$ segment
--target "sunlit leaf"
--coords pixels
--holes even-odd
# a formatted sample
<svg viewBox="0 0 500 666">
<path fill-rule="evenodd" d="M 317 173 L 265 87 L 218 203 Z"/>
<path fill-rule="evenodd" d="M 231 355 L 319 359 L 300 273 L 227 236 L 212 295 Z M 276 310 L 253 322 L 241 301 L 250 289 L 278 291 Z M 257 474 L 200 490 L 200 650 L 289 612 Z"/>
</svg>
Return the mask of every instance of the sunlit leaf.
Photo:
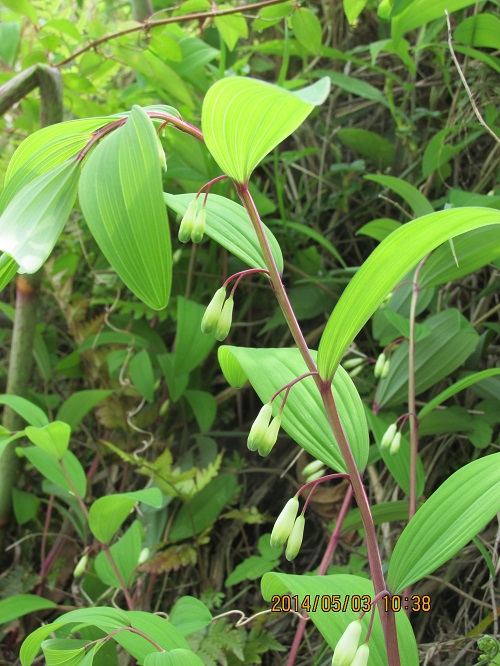
<svg viewBox="0 0 500 666">
<path fill-rule="evenodd" d="M 160 508 L 162 501 L 162 496 L 159 488 L 150 488 L 145 490 L 134 492 L 104 496 L 96 499 L 90 508 L 88 517 L 89 527 L 96 538 L 103 543 L 108 543 L 125 520 L 134 506 L 136 502 L 142 502 L 150 506 Z"/>
<path fill-rule="evenodd" d="M 71 432 L 71 428 L 68 424 L 61 421 L 54 421 L 43 427 L 26 426 L 25 433 L 31 442 L 59 460 L 62 458 L 68 447 Z"/>
<path fill-rule="evenodd" d="M 172 260 L 168 221 L 163 199 L 160 156 L 158 139 L 152 122 L 142 108 L 135 106 L 125 124 L 100 142 L 85 163 L 82 172 L 79 191 L 80 202 L 87 223 L 103 253 L 126 285 L 142 300 L 151 307 L 158 310 L 164 308 L 168 302 L 170 293 Z"/>
<path fill-rule="evenodd" d="M 325 78 L 300 91 L 292 92 L 259 80 L 243 77 L 228 77 L 220 80 L 213 85 L 206 94 L 202 109 L 202 127 L 206 145 L 223 172 L 238 183 L 246 183 L 251 173 L 264 157 L 277 145 L 295 131 L 315 107 L 324 101 L 329 93 L 330 81 Z"/>
</svg>

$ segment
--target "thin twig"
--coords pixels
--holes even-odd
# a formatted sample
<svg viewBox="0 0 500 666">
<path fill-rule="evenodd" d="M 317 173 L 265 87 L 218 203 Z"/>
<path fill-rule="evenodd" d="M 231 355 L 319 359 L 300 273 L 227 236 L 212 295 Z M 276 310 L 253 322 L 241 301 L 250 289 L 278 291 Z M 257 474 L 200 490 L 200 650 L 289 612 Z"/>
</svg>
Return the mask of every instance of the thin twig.
<svg viewBox="0 0 500 666">
<path fill-rule="evenodd" d="M 448 29 L 448 43 L 452 58 L 457 69 L 461 80 L 469 98 L 473 110 L 479 122 L 494 139 L 498 143 L 500 144 L 500 139 L 492 129 L 488 125 L 483 118 L 474 100 L 473 94 L 463 73 L 453 48 L 451 25 L 448 11 L 446 9 L 445 12 Z"/>
</svg>

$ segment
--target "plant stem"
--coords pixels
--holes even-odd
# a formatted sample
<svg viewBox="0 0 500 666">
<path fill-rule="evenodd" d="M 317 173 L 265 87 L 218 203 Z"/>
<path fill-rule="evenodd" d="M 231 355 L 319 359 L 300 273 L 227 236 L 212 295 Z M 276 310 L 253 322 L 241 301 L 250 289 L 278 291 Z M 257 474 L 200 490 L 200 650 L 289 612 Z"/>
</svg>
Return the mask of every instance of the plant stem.
<svg viewBox="0 0 500 666">
<path fill-rule="evenodd" d="M 316 375 L 314 378 L 320 392 L 329 422 L 345 463 L 365 530 L 368 556 L 375 594 L 378 594 L 386 589 L 376 532 L 367 496 L 358 470 L 338 416 L 330 382 L 325 382 Z M 317 373 L 317 368 L 309 350 L 288 298 L 266 237 L 261 219 L 246 184 L 236 184 L 238 193 L 254 227 L 270 276 L 277 300 L 282 310 L 296 344 L 300 351 L 309 370 Z M 381 598 L 378 605 L 385 638 L 389 666 L 400 666 L 400 661 L 394 614 L 385 612 L 385 606 Z"/>
<path fill-rule="evenodd" d="M 102 543 L 101 545 L 104 551 L 117 578 L 124 595 L 127 605 L 129 610 L 134 610 L 134 604 L 132 598 L 123 578 L 115 563 L 109 548 L 107 544 Z"/>
</svg>

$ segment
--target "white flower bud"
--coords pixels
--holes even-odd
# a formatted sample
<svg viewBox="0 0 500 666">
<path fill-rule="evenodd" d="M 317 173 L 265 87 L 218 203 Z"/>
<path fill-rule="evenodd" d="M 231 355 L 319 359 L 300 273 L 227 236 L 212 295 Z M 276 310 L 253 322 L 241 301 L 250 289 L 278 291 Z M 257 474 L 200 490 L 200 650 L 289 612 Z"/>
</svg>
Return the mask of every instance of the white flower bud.
<svg viewBox="0 0 500 666">
<path fill-rule="evenodd" d="M 349 376 L 352 378 L 354 378 L 359 375 L 362 371 L 364 366 L 360 365 L 349 372 Z"/>
<path fill-rule="evenodd" d="M 299 502 L 298 497 L 295 496 L 288 501 L 276 520 L 271 534 L 270 545 L 275 548 L 278 548 L 284 545 L 292 531 L 299 508 Z"/>
<path fill-rule="evenodd" d="M 138 560 L 138 565 L 142 564 L 148 560 L 150 555 L 150 549 L 146 547 L 141 550 Z"/>
<path fill-rule="evenodd" d="M 398 453 L 400 446 L 402 437 L 400 432 L 397 432 L 390 446 L 390 450 L 389 451 L 391 455 L 395 455 Z"/>
<path fill-rule="evenodd" d="M 362 644 L 358 649 L 352 662 L 351 666 L 367 666 L 369 658 L 369 648 L 367 644 Z"/>
<path fill-rule="evenodd" d="M 318 479 L 319 479 L 327 473 L 326 467 L 325 469 L 324 467 L 319 470 L 313 474 L 312 474 L 307 477 L 306 478 L 306 482 L 309 483 Z"/>
<path fill-rule="evenodd" d="M 386 431 L 381 441 L 380 446 L 382 449 L 389 448 L 392 443 L 395 436 L 397 432 L 397 427 L 396 423 L 392 423 Z"/>
<path fill-rule="evenodd" d="M 287 560 L 292 561 L 299 553 L 303 538 L 305 519 L 304 515 L 300 514 L 296 519 L 287 543 L 285 554 Z"/>
<path fill-rule="evenodd" d="M 361 622 L 357 620 L 350 623 L 347 627 L 344 633 L 339 640 L 335 649 L 332 661 L 332 666 L 351 666 L 356 653 L 361 635 Z"/>
<path fill-rule="evenodd" d="M 226 296 L 226 287 L 222 287 L 218 289 L 207 307 L 201 322 L 201 329 L 203 333 L 211 333 L 215 328 L 219 319 Z"/>
<path fill-rule="evenodd" d="M 303 468 L 302 473 L 303 477 L 308 477 L 313 474 L 324 468 L 324 463 L 318 460 L 314 460 L 309 463 Z"/>
<path fill-rule="evenodd" d="M 167 167 L 165 153 L 162 146 L 161 142 L 158 137 L 158 152 L 160 160 L 160 163 L 163 170 L 165 172 L 167 171 Z"/>
<path fill-rule="evenodd" d="M 187 243 L 190 239 L 195 223 L 197 213 L 198 203 L 196 199 L 191 201 L 182 219 L 178 234 L 179 241 L 183 243 Z"/>
<path fill-rule="evenodd" d="M 281 416 L 277 415 L 271 422 L 264 435 L 258 448 L 258 453 L 263 457 L 267 456 L 271 451 L 276 443 L 279 431 L 281 424 Z"/>
<path fill-rule="evenodd" d="M 356 368 L 361 365 L 365 362 L 364 358 L 355 357 L 357 358 L 346 359 L 345 361 L 342 361 L 342 366 L 346 369 L 351 369 Z"/>
<path fill-rule="evenodd" d="M 225 302 L 218 320 L 216 325 L 215 336 L 217 340 L 222 342 L 227 336 L 229 332 L 231 327 L 233 310 L 234 304 L 234 300 L 232 296 L 229 296 Z"/>
<path fill-rule="evenodd" d="M 202 206 L 202 208 L 195 218 L 194 226 L 191 233 L 191 239 L 193 243 L 198 243 L 202 241 L 205 230 L 206 222 L 206 208 Z"/>
<path fill-rule="evenodd" d="M 374 372 L 375 378 L 379 378 L 384 367 L 386 361 L 386 357 L 385 353 L 381 353 L 378 358 L 377 360 L 374 368 Z"/>
<path fill-rule="evenodd" d="M 250 430 L 247 442 L 247 446 L 250 451 L 256 451 L 259 447 L 268 428 L 270 420 L 272 416 L 272 408 L 271 403 L 266 403 L 261 409 Z"/>
<path fill-rule="evenodd" d="M 88 558 L 88 554 L 84 554 L 80 559 L 76 565 L 73 574 L 74 578 L 78 578 L 80 577 L 85 573 L 89 557 Z"/>
<path fill-rule="evenodd" d="M 380 373 L 380 377 L 381 379 L 385 379 L 388 376 L 390 368 L 390 359 L 387 359 L 384 364 L 382 369 Z"/>
</svg>

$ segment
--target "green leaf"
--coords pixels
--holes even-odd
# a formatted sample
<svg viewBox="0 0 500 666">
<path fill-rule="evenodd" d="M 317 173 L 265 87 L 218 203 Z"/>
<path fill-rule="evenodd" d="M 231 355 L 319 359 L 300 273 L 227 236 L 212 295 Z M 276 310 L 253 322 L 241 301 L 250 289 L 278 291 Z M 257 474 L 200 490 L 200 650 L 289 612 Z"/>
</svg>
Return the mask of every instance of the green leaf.
<svg viewBox="0 0 500 666">
<path fill-rule="evenodd" d="M 170 652 L 175 649 L 189 649 L 188 643 L 178 630 L 174 627 L 172 623 L 161 617 L 148 612 L 140 611 L 128 611 L 127 614 L 128 619 L 132 626 L 142 632 L 155 641 L 165 650 Z M 149 641 L 134 633 L 128 632 L 121 632 L 115 636 L 116 642 L 123 646 L 139 663 L 142 663 L 148 654 L 156 654 L 157 650 Z"/>
<path fill-rule="evenodd" d="M 434 2 L 429 2 L 429 0 L 411 0 L 413 1 L 404 3 L 405 9 L 399 12 L 397 10 L 397 5 L 395 5 L 392 15 L 391 26 L 392 39 L 396 42 L 407 32 L 423 25 L 438 18 L 443 18 L 447 9 L 449 14 L 474 4 L 474 0 L 434 0 Z"/>
<path fill-rule="evenodd" d="M 425 416 L 433 411 L 437 407 L 454 395 L 474 384 L 481 381 L 486 378 L 500 374 L 500 368 L 493 368 L 490 369 L 471 374 L 459 380 L 440 393 L 431 400 L 422 408 L 418 414 L 418 421 L 422 420 Z"/>
<path fill-rule="evenodd" d="M 31 22 L 36 24 L 38 19 L 36 11 L 32 5 L 28 0 L 2 0 L 2 4 L 6 6 L 13 11 L 19 14 L 27 17 Z"/>
<path fill-rule="evenodd" d="M 117 494 L 101 497 L 94 501 L 90 508 L 88 517 L 89 527 L 96 538 L 103 543 L 109 543 L 117 531 L 128 516 L 137 501 L 159 509 L 162 504 L 162 494 L 158 488 L 150 488 L 145 490 L 134 492 L 121 494 Z"/>
<path fill-rule="evenodd" d="M 70 426 L 66 423 L 59 421 L 55 421 L 43 427 L 26 426 L 25 430 L 25 434 L 31 442 L 59 460 L 61 460 L 68 448 L 71 432 Z"/>
<path fill-rule="evenodd" d="M 155 381 L 154 372 L 150 357 L 146 349 L 143 349 L 133 356 L 130 362 L 129 369 L 130 378 L 141 395 L 151 404 L 154 400 L 154 387 Z"/>
<path fill-rule="evenodd" d="M 130 585 L 133 572 L 137 566 L 142 547 L 143 531 L 144 531 L 140 522 L 136 520 L 132 524 L 122 537 L 115 543 L 109 547 L 114 562 L 122 578 L 126 585 Z M 120 588 L 121 584 L 105 552 L 101 551 L 97 556 L 94 563 L 96 573 L 104 584 L 116 588 Z"/>
<path fill-rule="evenodd" d="M 190 650 L 181 648 L 177 648 L 168 652 L 153 652 L 146 656 L 144 663 L 144 666 L 203 666 L 203 661 L 195 654 Z"/>
<path fill-rule="evenodd" d="M 343 0 L 344 12 L 348 21 L 351 26 L 357 26 L 357 20 L 367 3 L 367 0 Z"/>
<path fill-rule="evenodd" d="M 415 345 L 415 392 L 417 396 L 449 375 L 464 363 L 477 346 L 479 335 L 458 310 L 451 308 L 425 319 L 425 326 L 431 329 L 432 333 L 428 336 L 417 341 Z M 406 341 L 399 345 L 395 352 L 391 356 L 389 374 L 379 382 L 377 394 L 377 402 L 379 406 L 387 406 L 399 404 L 406 402 L 408 393 L 408 342 Z"/>
<path fill-rule="evenodd" d="M 500 234 L 495 226 L 473 230 L 458 237 L 453 242 L 453 250 L 448 243 L 437 249 L 425 263 L 419 275 L 419 286 L 435 286 L 456 280 L 465 275 L 470 274 L 498 258 L 500 254 Z M 454 254 L 459 262 L 457 267 Z"/>
<path fill-rule="evenodd" d="M 17 455 L 26 457 L 33 466 L 44 476 L 54 484 L 68 493 L 74 494 L 75 490 L 83 498 L 86 493 L 86 477 L 82 466 L 78 460 L 71 451 L 67 450 L 59 461 L 51 454 L 41 448 L 35 446 L 31 447 L 16 448 Z M 65 474 L 62 467 L 64 465 Z M 67 477 L 72 481 L 70 482 Z"/>
<path fill-rule="evenodd" d="M 286 226 L 291 229 L 293 229 L 306 236 L 314 240 L 334 256 L 342 267 L 347 268 L 347 264 L 346 264 L 338 250 L 333 246 L 331 242 L 326 239 L 323 234 L 304 224 L 297 222 L 287 221 Z"/>
<path fill-rule="evenodd" d="M 210 88 L 205 97 L 202 109 L 202 128 L 207 147 L 222 171 L 238 183 L 243 184 L 247 182 L 253 170 L 270 151 L 296 130 L 314 108 L 325 100 L 329 92 L 330 80 L 325 78 L 298 92 L 291 92 L 265 82 L 245 77 L 230 77 L 218 81 Z"/>
<path fill-rule="evenodd" d="M 413 185 L 397 177 L 382 175 L 366 175 L 365 178 L 380 184 L 392 190 L 402 197 L 411 208 L 415 216 L 418 217 L 433 213 L 434 209 L 426 197 Z"/>
<path fill-rule="evenodd" d="M 323 74 L 329 77 L 333 85 L 349 93 L 366 99 L 373 100 L 387 107 L 389 106 L 388 102 L 384 95 L 379 89 L 363 80 L 352 76 L 349 76 L 340 72 L 321 70 L 317 74 Z"/>
<path fill-rule="evenodd" d="M 322 30 L 320 21 L 314 13 L 309 9 L 305 7 L 297 7 L 291 16 L 291 23 L 295 38 L 306 51 L 315 55 L 319 55 L 321 50 L 322 42 Z"/>
<path fill-rule="evenodd" d="M 10 255 L 3 253 L 0 256 L 0 292 L 3 290 L 15 275 L 19 269 L 19 265 L 17 263 Z"/>
<path fill-rule="evenodd" d="M 7 406 L 14 411 L 30 425 L 40 427 L 48 425 L 49 421 L 47 416 L 39 407 L 23 397 L 3 394 L 5 395 L 0 395 L 0 403 Z"/>
<path fill-rule="evenodd" d="M 82 658 L 85 654 L 85 648 L 89 641 L 78 639 L 61 639 L 57 638 L 44 640 L 41 645 L 47 666 L 78 666 L 81 662 Z"/>
<path fill-rule="evenodd" d="M 454 39 L 468 46 L 491 48 L 496 50 L 500 50 L 500 18 L 493 14 L 485 12 L 476 16 L 472 16 L 460 22 L 453 34 Z"/>
<path fill-rule="evenodd" d="M 179 541 L 200 533 L 213 524 L 236 491 L 238 487 L 237 477 L 233 474 L 224 474 L 218 476 L 214 479 L 188 503 L 183 505 L 176 517 L 169 535 L 170 541 Z"/>
<path fill-rule="evenodd" d="M 384 170 L 391 166 L 394 160 L 394 148 L 393 144 L 376 133 L 368 130 L 345 128 L 338 131 L 339 138 L 345 145 L 368 159 L 377 165 L 377 169 Z"/>
<path fill-rule="evenodd" d="M 423 257 L 448 239 L 476 228 L 500 223 L 500 211 L 484 208 L 463 208 L 436 212 L 405 224 L 385 239 L 374 251 L 360 268 L 343 293 L 328 321 L 320 342 L 318 353 L 318 369 L 321 377 L 331 379 L 344 353 L 364 325 L 380 305 L 389 292 L 396 286 L 412 266 L 416 265 Z"/>
<path fill-rule="evenodd" d="M 295 385 L 290 391 L 285 408 L 282 414 L 282 427 L 294 440 L 315 458 L 320 460 L 336 471 L 345 472 L 345 464 L 331 430 L 318 389 L 312 377 L 307 377 Z M 219 363 L 226 378 L 231 385 L 238 387 L 242 384 L 234 383 L 235 373 L 240 380 L 247 377 L 263 403 L 267 402 L 275 392 L 297 377 L 307 372 L 307 367 L 298 349 L 257 349 L 223 346 L 219 347 Z M 359 470 L 365 469 L 368 455 L 368 433 L 363 405 L 355 387 L 347 372 L 340 368 L 333 381 L 333 393 L 342 425 Z M 279 397 L 273 402 L 273 415 L 277 414 L 283 398 Z M 234 373 L 236 363 L 241 367 Z M 316 352 L 311 352 L 314 359 Z"/>
<path fill-rule="evenodd" d="M 243 206 L 222 196 L 210 194 L 207 201 L 206 209 L 207 213 L 205 234 L 253 268 L 265 268 L 265 262 L 252 224 Z M 195 198 L 196 194 L 189 194 L 173 195 L 165 193 L 164 197 L 166 204 L 181 216 L 185 213 L 190 202 Z M 269 229 L 264 225 L 265 232 L 280 275 L 283 271 L 283 260 L 280 247 L 276 239 Z"/>
<path fill-rule="evenodd" d="M 182 596 L 174 605 L 169 614 L 169 620 L 172 624 L 184 637 L 201 630 L 210 624 L 212 620 L 212 615 L 206 606 L 199 600 L 191 596 Z"/>
<path fill-rule="evenodd" d="M 26 492 L 14 487 L 12 490 L 12 499 L 13 509 L 16 520 L 19 525 L 24 525 L 35 517 L 38 511 L 40 504 L 40 499 L 32 493 Z"/>
<path fill-rule="evenodd" d="M 386 237 L 401 226 L 401 222 L 397 222 L 387 217 L 381 217 L 376 220 L 369 222 L 356 231 L 356 236 L 360 235 L 369 237 L 382 242 Z"/>
<path fill-rule="evenodd" d="M 262 594 L 265 600 L 270 602 L 273 596 L 291 593 L 298 596 L 301 602 L 306 596 L 310 599 L 311 609 L 308 615 L 329 645 L 333 650 L 350 622 L 358 619 L 359 613 L 352 610 L 350 602 L 346 604 L 346 612 L 320 611 L 311 611 L 316 597 L 319 601 L 316 606 L 320 607 L 321 599 L 328 595 L 337 595 L 342 607 L 346 598 L 352 599 L 353 595 L 374 597 L 373 584 L 367 579 L 357 576 L 344 574 L 323 576 L 293 575 L 274 572 L 263 575 L 261 586 Z M 403 611 L 395 614 L 396 625 L 401 662 L 405 666 L 418 666 L 419 661 L 416 643 L 411 624 Z M 375 612 L 372 633 L 370 637 L 370 666 L 387 666 L 387 656 L 379 612 Z M 361 621 L 362 625 L 362 638 L 366 636 L 371 614 L 367 612 Z"/>
<path fill-rule="evenodd" d="M 192 301 L 179 296 L 177 300 L 177 329 L 174 356 L 174 366 L 176 375 L 180 375 L 187 374 L 200 365 L 210 352 L 215 344 L 215 337 L 204 334 L 201 330 L 201 323 L 205 310 L 204 306 Z"/>
<path fill-rule="evenodd" d="M 500 452 L 479 459 L 463 467 L 446 480 L 429 498 L 411 520 L 403 531 L 396 544 L 390 562 L 387 581 L 388 587 L 395 595 L 438 568 L 452 557 L 475 536 L 481 531 L 500 509 Z"/>
<path fill-rule="evenodd" d="M 19 265 L 24 272 L 35 273 L 48 258 L 68 218 L 76 198 L 80 167 L 79 161 L 72 159 L 61 164 L 33 179 L 13 196 L 0 217 L 0 249 L 8 253 Z"/>
<path fill-rule="evenodd" d="M 187 390 L 184 394 L 192 409 L 201 432 L 209 431 L 213 424 L 217 413 L 217 404 L 216 400 L 212 394 L 205 391 L 193 390 Z"/>
<path fill-rule="evenodd" d="M 80 181 L 79 196 L 84 216 L 91 231 L 102 251 L 121 279 L 142 301 L 158 311 L 167 305 L 170 293 L 172 260 L 168 221 L 162 197 L 162 181 L 158 139 L 152 122 L 143 109 L 135 105 L 125 124 L 100 142 L 85 163 Z"/>
<path fill-rule="evenodd" d="M 3 22 L 0 26 L 0 58 L 4 68 L 13 66 L 16 58 L 19 42 L 21 30 L 21 26 L 19 21 L 13 21 L 11 22 Z"/>
<path fill-rule="evenodd" d="M 107 390 L 90 389 L 75 392 L 64 401 L 57 413 L 57 419 L 66 423 L 70 426 L 72 430 L 76 429 L 84 417 L 99 403 L 111 395 L 113 391 Z"/>
<path fill-rule="evenodd" d="M 5 624 L 16 618 L 41 610 L 56 608 L 58 606 L 54 602 L 36 595 L 28 594 L 17 594 L 14 596 L 0 600 L 0 625 Z"/>
<path fill-rule="evenodd" d="M 239 39 L 248 37 L 248 28 L 247 23 L 244 17 L 240 15 L 228 15 L 224 16 L 216 16 L 214 20 L 215 25 L 223 39 L 229 50 L 232 51 L 235 47 Z M 221 10 L 225 5 L 218 5 Z"/>
<path fill-rule="evenodd" d="M 373 520 L 375 525 L 379 525 L 385 523 L 404 521 L 408 520 L 409 506 L 409 502 L 405 500 L 390 501 L 372 505 L 371 510 Z M 364 530 L 363 523 L 359 509 L 352 509 L 347 515 L 342 524 L 342 533 L 345 534 L 353 530 Z"/>
<path fill-rule="evenodd" d="M 260 556 L 250 556 L 238 565 L 236 565 L 228 577 L 225 582 L 225 587 L 229 587 L 247 580 L 254 580 L 262 578 L 263 575 L 271 571 L 279 566 L 280 562 L 279 558 L 274 560 L 265 558 Z"/>
</svg>

